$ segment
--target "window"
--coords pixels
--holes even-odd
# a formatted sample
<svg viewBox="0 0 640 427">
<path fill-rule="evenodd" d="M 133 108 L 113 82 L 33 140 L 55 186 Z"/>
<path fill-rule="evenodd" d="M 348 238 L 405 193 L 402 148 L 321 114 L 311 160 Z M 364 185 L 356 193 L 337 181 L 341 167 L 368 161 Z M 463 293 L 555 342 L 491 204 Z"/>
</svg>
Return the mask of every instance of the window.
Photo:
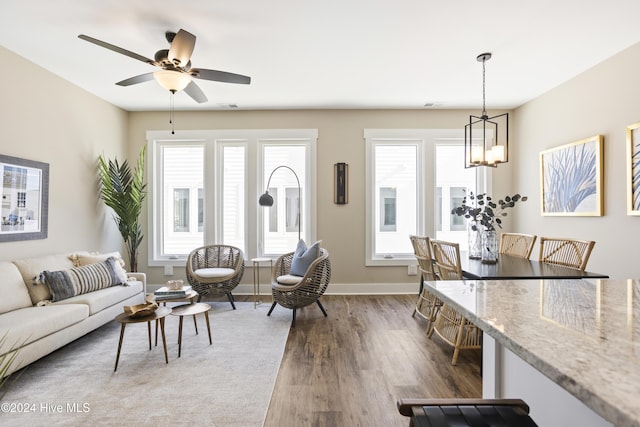
<svg viewBox="0 0 640 427">
<path fill-rule="evenodd" d="M 461 250 L 468 250 L 467 226 L 465 217 L 450 213 L 453 208 L 460 205 L 469 190 L 475 191 L 477 185 L 476 174 L 487 169 L 485 168 L 475 168 L 465 169 L 462 160 L 464 156 L 464 147 L 459 143 L 452 141 L 447 143 L 436 141 L 435 152 L 436 185 L 441 195 L 436 212 L 436 217 L 440 225 L 435 234 L 436 238 L 459 243 Z"/>
<path fill-rule="evenodd" d="M 166 132 L 148 131 L 147 137 L 150 148 L 149 175 L 153 181 L 149 185 L 149 222 L 153 231 L 149 233 L 149 265 L 162 265 L 168 262 L 185 260 L 190 251 L 205 244 L 222 243 L 241 248 L 247 258 L 266 255 L 274 256 L 294 249 L 297 242 L 299 226 L 302 238 L 309 242 L 315 240 L 315 167 L 313 163 L 317 130 L 250 130 L 182 131 L 179 138 Z M 299 177 L 301 189 L 293 173 L 283 168 L 276 171 L 271 179 L 269 192 L 276 200 L 271 208 L 261 208 L 257 201 L 274 169 L 282 165 L 292 168 Z"/>
<path fill-rule="evenodd" d="M 174 205 L 174 212 L 173 216 L 174 228 L 174 232 L 189 232 L 189 189 L 183 188 L 174 188 L 174 195 L 173 199 Z"/>
<path fill-rule="evenodd" d="M 451 209 L 460 202 L 467 188 L 476 189 L 476 169 L 464 169 L 463 130 L 397 129 L 365 129 L 366 159 L 366 265 L 404 265 L 415 259 L 408 236 L 413 233 L 461 243 L 461 249 L 466 249 L 466 224 L 463 217 L 451 216 Z"/>
</svg>

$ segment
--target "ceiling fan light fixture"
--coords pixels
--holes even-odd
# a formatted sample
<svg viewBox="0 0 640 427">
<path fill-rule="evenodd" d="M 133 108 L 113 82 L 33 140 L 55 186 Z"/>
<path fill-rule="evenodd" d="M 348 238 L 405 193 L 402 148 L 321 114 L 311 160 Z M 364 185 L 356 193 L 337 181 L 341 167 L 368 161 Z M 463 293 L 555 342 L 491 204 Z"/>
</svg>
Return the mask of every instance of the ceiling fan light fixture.
<svg viewBox="0 0 640 427">
<path fill-rule="evenodd" d="M 175 93 L 180 91 L 184 89 L 192 80 L 191 75 L 177 71 L 165 70 L 160 70 L 153 73 L 155 79 L 161 86 L 167 90 Z"/>
</svg>

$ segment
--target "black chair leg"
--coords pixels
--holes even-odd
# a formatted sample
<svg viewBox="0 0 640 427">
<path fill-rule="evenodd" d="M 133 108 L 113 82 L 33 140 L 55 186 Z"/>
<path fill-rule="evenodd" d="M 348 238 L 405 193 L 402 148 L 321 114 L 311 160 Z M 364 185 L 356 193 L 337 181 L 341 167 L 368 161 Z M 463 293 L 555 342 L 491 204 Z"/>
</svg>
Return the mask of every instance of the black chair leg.
<svg viewBox="0 0 640 427">
<path fill-rule="evenodd" d="M 228 299 L 232 306 L 233 310 L 236 310 L 235 303 L 234 305 L 234 300 L 232 295 L 231 292 L 227 292 L 226 294 Z"/>
<path fill-rule="evenodd" d="M 274 301 L 271 307 L 268 312 L 267 316 L 271 316 L 270 315 L 274 309 L 277 303 L 275 302 Z"/>
<path fill-rule="evenodd" d="M 294 328 L 295 327 L 296 315 L 296 308 L 293 308 L 293 317 L 292 319 L 291 328 Z"/>
<path fill-rule="evenodd" d="M 317 304 L 321 310 L 325 317 L 328 317 L 326 312 L 324 308 L 318 299 L 317 301 L 316 299 Z"/>
</svg>

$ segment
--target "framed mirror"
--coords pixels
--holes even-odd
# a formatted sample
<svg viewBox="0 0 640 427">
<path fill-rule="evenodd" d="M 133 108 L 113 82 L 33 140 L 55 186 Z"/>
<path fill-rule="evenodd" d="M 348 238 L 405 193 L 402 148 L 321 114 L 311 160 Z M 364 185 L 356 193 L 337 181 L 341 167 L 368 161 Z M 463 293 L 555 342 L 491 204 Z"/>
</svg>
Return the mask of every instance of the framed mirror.
<svg viewBox="0 0 640 427">
<path fill-rule="evenodd" d="M 49 175 L 49 164 L 4 155 L 0 155 L 0 169 L 2 173 L 2 203 L 0 211 L 0 242 L 42 239 L 47 238 L 48 224 L 48 197 Z"/>
</svg>

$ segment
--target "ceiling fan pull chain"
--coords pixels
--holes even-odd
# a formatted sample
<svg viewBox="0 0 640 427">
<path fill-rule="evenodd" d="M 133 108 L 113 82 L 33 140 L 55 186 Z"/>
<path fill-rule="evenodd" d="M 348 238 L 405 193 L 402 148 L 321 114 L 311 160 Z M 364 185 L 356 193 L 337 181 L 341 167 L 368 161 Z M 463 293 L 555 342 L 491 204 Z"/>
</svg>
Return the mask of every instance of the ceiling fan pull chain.
<svg viewBox="0 0 640 427">
<path fill-rule="evenodd" d="M 175 91 L 170 91 L 171 95 L 170 96 L 170 118 L 169 122 L 171 126 L 171 133 L 175 135 L 174 124 L 174 99 Z"/>
</svg>

